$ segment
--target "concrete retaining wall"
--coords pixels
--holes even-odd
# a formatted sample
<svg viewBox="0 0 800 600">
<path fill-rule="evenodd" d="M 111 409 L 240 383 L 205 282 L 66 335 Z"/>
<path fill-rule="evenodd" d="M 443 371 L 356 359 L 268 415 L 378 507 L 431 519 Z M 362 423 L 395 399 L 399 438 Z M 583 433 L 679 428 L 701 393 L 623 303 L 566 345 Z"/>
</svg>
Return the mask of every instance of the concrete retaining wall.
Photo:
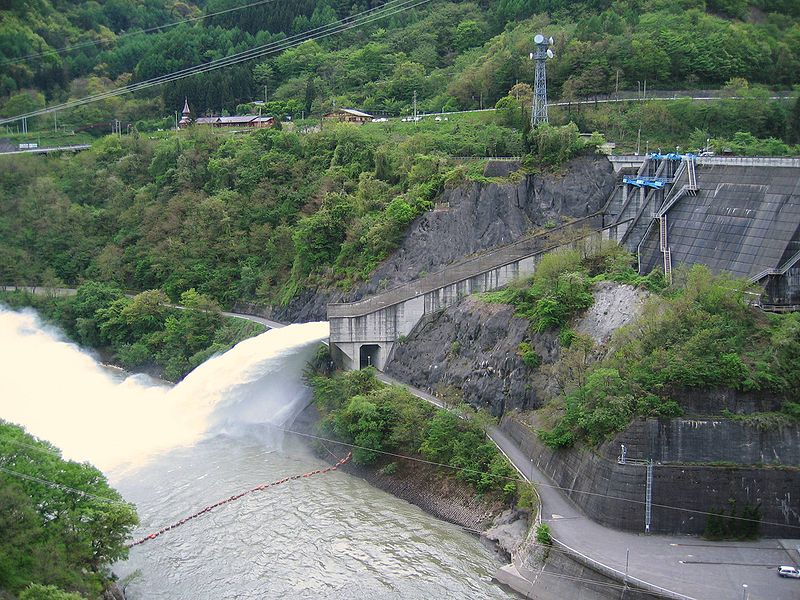
<svg viewBox="0 0 800 600">
<path fill-rule="evenodd" d="M 654 466 L 651 533 L 700 534 L 706 529 L 707 511 L 729 508 L 731 498 L 739 505 L 761 505 L 762 516 L 761 534 L 770 537 L 794 537 L 800 522 L 800 471 L 796 468 L 762 468 L 751 466 L 673 465 Z M 590 518 L 604 525 L 628 531 L 644 531 L 645 513 L 646 467 L 634 464 L 619 464 L 607 455 L 614 455 L 619 447 L 616 442 L 605 445 L 597 453 L 581 447 L 553 450 L 540 442 L 534 432 L 511 417 L 505 417 L 500 426 L 541 469 L 574 500 Z M 722 436 L 716 438 L 718 443 L 731 451 L 731 456 L 738 454 L 740 442 L 748 435 L 740 431 L 729 443 L 722 442 Z M 690 440 L 681 439 L 683 456 L 702 456 L 709 446 L 702 444 L 689 451 Z M 663 455 L 670 456 L 678 452 L 677 447 L 669 447 L 678 440 L 670 437 L 664 441 Z M 627 439 L 634 446 L 635 431 L 620 436 L 617 440 Z M 687 425 L 678 427 L 678 431 L 692 429 Z M 729 433 L 737 430 L 731 425 Z"/>
<path fill-rule="evenodd" d="M 378 351 L 370 355 L 370 364 L 382 371 L 390 358 L 396 340 L 409 334 L 424 315 L 434 313 L 454 304 L 467 295 L 497 289 L 516 279 L 532 276 L 537 264 L 543 254 L 552 249 L 592 245 L 615 236 L 616 227 L 597 230 L 602 227 L 602 216 L 596 215 L 560 228 L 502 247 L 475 258 L 451 266 L 421 279 L 358 302 L 327 305 L 331 331 L 330 344 L 337 347 L 334 356 L 340 366 L 347 369 L 363 368 L 365 347 L 379 347 Z"/>
<path fill-rule="evenodd" d="M 796 425 L 766 430 L 761 430 L 738 421 L 725 419 L 648 419 L 634 421 L 628 429 L 617 437 L 614 442 L 604 445 L 601 451 L 607 459 L 615 459 L 620 450 L 620 444 L 625 444 L 628 459 L 649 459 L 663 463 L 703 463 L 724 462 L 745 465 L 779 465 L 800 466 L 800 427 Z"/>
</svg>

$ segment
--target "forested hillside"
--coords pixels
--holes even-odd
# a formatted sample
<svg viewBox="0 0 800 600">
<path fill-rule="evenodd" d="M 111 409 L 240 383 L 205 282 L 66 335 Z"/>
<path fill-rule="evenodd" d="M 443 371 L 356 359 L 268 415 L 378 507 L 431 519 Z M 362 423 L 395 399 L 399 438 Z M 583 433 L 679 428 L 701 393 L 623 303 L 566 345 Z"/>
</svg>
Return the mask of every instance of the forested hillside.
<svg viewBox="0 0 800 600">
<path fill-rule="evenodd" d="M 228 307 L 237 299 L 281 304 L 303 287 L 336 286 L 345 290 L 364 277 L 397 246 L 411 220 L 431 207 L 440 190 L 481 174 L 447 162 L 446 155 L 484 155 L 487 146 L 507 155 L 523 152 L 522 133 L 490 122 L 472 127 L 457 123 L 421 125 L 388 123 L 376 128 L 332 127 L 304 135 L 269 129 L 245 136 L 231 136 L 196 127 L 171 139 L 151 140 L 137 135 L 105 138 L 80 155 L 56 157 L 0 157 L 0 281 L 5 283 L 72 284 L 95 279 L 137 291 L 160 288 L 176 303 L 183 292 L 192 288 Z M 570 151 L 579 151 L 582 144 L 574 131 Z"/>
<path fill-rule="evenodd" d="M 549 66 L 549 84 L 552 95 L 570 99 L 622 90 L 639 89 L 646 80 L 649 89 L 717 88 L 734 78 L 786 89 L 796 83 L 800 67 L 800 5 L 792 0 L 629 0 L 578 2 L 567 0 L 484 0 L 478 3 L 435 0 L 411 9 L 399 4 L 395 15 L 297 46 L 268 58 L 249 61 L 120 98 L 111 98 L 61 114 L 61 125 L 74 129 L 117 118 L 142 128 L 167 124 L 187 96 L 196 114 L 237 110 L 237 106 L 256 100 L 268 100 L 266 110 L 277 115 L 319 114 L 334 104 L 396 114 L 409 111 L 416 90 L 420 111 L 492 107 L 517 82 L 531 81 L 532 34 L 543 31 L 555 38 L 555 58 Z M 320 27 L 385 4 L 381 1 L 305 0 L 297 3 L 256 1 L 243 10 L 240 0 L 214 0 L 194 3 L 169 0 L 152 0 L 73 3 L 62 0 L 13 1 L 0 16 L 0 105 L 5 116 L 158 76 L 305 32 L 311 38 Z"/>
</svg>

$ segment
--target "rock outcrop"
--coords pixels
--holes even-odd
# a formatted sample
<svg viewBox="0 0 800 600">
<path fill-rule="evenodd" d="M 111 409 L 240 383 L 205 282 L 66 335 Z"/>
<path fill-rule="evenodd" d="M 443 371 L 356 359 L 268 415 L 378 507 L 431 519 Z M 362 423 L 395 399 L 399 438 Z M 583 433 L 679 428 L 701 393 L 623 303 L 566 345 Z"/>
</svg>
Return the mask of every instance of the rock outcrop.
<svg viewBox="0 0 800 600">
<path fill-rule="evenodd" d="M 268 317 L 287 322 L 301 322 L 325 319 L 327 302 L 354 301 L 382 290 L 414 280 L 426 273 L 430 273 L 466 256 L 515 241 L 533 229 L 549 223 L 557 225 L 567 219 L 584 217 L 600 210 L 613 190 L 615 183 L 615 174 L 609 161 L 600 156 L 583 156 L 570 161 L 560 174 L 526 175 L 517 183 L 500 184 L 476 182 L 446 190 L 438 203 L 446 209 L 430 211 L 414 221 L 399 248 L 375 271 L 367 282 L 346 294 L 334 290 L 302 291 L 286 307 L 273 307 Z"/>
<path fill-rule="evenodd" d="M 386 369 L 388 374 L 415 387 L 443 394 L 450 388 L 459 390 L 463 400 L 479 408 L 487 408 L 492 415 L 498 416 L 511 409 L 529 409 L 541 405 L 531 381 L 535 370 L 525 364 L 518 354 L 520 342 L 527 341 L 545 363 L 554 362 L 559 356 L 557 333 L 529 334 L 529 321 L 513 316 L 513 306 L 487 303 L 477 298 L 469 297 L 458 304 L 432 316 L 420 323 L 411 335 L 396 347 L 393 357 Z"/>
</svg>

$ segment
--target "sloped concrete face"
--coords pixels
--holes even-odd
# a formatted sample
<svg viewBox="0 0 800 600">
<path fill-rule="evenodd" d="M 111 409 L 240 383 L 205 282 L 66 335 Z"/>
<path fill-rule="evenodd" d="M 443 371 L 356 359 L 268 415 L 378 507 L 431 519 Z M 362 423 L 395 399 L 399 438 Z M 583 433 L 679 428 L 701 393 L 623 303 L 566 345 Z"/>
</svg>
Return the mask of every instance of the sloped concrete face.
<svg viewBox="0 0 800 600">
<path fill-rule="evenodd" d="M 752 278 L 763 272 L 779 268 L 786 258 L 800 250 L 800 166 L 788 161 L 785 166 L 761 166 L 720 162 L 720 164 L 698 164 L 697 169 L 698 192 L 696 196 L 685 195 L 667 210 L 667 237 L 673 265 L 703 263 L 716 272 L 726 271 L 738 276 Z M 647 272 L 661 265 L 663 260 L 659 245 L 659 229 L 653 226 L 642 241 L 640 251 L 641 271 Z"/>
</svg>

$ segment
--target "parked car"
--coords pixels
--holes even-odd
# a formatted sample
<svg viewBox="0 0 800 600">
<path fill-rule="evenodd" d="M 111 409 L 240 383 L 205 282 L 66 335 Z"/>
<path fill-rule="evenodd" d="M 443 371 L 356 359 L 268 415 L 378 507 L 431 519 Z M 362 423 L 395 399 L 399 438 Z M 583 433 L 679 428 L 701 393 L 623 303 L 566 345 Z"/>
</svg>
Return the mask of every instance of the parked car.
<svg viewBox="0 0 800 600">
<path fill-rule="evenodd" d="M 779 566 L 778 569 L 778 575 L 781 577 L 797 578 L 800 579 L 800 571 L 798 568 L 790 566 Z"/>
</svg>

